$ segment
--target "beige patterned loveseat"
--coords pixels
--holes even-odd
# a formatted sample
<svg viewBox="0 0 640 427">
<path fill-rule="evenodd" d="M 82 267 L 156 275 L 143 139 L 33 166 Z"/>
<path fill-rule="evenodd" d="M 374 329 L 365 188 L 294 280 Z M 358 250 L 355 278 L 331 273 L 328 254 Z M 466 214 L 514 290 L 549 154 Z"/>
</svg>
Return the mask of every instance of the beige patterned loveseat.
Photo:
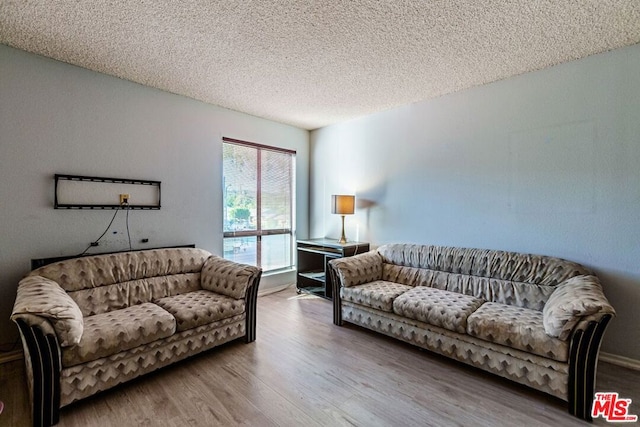
<svg viewBox="0 0 640 427">
<path fill-rule="evenodd" d="M 32 400 L 34 425 L 49 425 L 58 423 L 59 408 L 126 381 L 232 340 L 242 338 L 248 343 L 255 340 L 257 291 L 261 274 L 260 268 L 235 263 L 210 254 L 205 250 L 190 248 L 175 248 L 128 252 L 84 257 L 59 262 L 36 269 L 20 282 L 11 319 L 18 324 L 24 346 L 28 380 Z"/>
<path fill-rule="evenodd" d="M 599 280 L 587 269 L 579 264 L 551 257 L 500 251 L 419 245 L 396 244 L 382 246 L 368 253 L 330 261 L 334 290 L 334 324 L 341 325 L 345 321 L 391 336 L 537 389 L 569 402 L 569 413 L 585 419 L 591 419 L 591 407 L 594 394 L 596 366 L 601 339 L 608 322 L 615 313 L 604 295 Z"/>
</svg>

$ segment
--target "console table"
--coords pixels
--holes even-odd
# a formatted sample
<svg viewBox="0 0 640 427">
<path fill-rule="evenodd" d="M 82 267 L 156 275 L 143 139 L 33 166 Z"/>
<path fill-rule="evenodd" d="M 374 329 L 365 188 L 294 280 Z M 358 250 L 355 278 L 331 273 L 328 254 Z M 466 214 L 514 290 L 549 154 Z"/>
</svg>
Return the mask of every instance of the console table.
<svg viewBox="0 0 640 427">
<path fill-rule="evenodd" d="M 319 296 L 328 299 L 332 299 L 332 294 L 333 290 L 332 281 L 328 269 L 328 262 L 332 259 L 347 257 L 362 253 L 368 252 L 370 247 L 369 243 L 357 242 L 348 242 L 345 244 L 338 243 L 336 239 L 321 238 L 319 239 L 297 240 L 297 289 L 298 293 L 307 293 Z"/>
</svg>

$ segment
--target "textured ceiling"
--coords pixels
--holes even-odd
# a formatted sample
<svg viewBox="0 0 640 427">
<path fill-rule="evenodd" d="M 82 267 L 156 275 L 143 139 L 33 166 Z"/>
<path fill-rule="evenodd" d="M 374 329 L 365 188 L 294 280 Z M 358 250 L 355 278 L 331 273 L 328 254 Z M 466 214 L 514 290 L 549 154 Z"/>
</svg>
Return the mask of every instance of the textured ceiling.
<svg viewBox="0 0 640 427">
<path fill-rule="evenodd" d="M 326 0 L 310 1 L 238 0 L 234 1 L 160 0 L 0 0 L 0 43 L 216 105 L 308 129 L 313 129 L 402 105 L 434 97 L 631 44 L 640 42 L 640 0 L 483 0 L 380 0 Z"/>
</svg>

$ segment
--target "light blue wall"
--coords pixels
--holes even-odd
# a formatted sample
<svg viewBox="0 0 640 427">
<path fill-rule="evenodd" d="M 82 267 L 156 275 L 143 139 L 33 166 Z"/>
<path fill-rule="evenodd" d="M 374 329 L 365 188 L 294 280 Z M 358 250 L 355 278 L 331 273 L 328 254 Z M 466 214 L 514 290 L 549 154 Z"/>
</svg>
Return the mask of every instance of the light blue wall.
<svg viewBox="0 0 640 427">
<path fill-rule="evenodd" d="M 339 236 L 339 218 L 330 214 L 330 194 L 356 193 L 360 207 L 355 216 L 347 217 L 347 236 L 378 245 L 391 242 L 410 242 L 510 250 L 552 255 L 577 261 L 595 269 L 604 282 L 605 293 L 619 313 L 607 332 L 602 350 L 640 360 L 640 239 L 640 44 L 433 99 L 313 131 L 311 135 L 311 173 L 310 220 L 312 236 Z"/>
<path fill-rule="evenodd" d="M 134 248 L 151 247 L 191 243 L 218 254 L 222 253 L 222 136 L 297 150 L 297 230 L 305 236 L 308 231 L 308 176 L 309 136 L 308 131 L 224 109 L 55 61 L 0 45 L 0 272 L 0 344 L 15 340 L 16 330 L 9 320 L 18 281 L 29 269 L 31 258 L 78 254 L 105 229 L 114 211 L 53 210 L 54 173 L 156 180 L 162 181 L 162 209 L 157 211 L 130 211 L 130 227 Z M 125 250 L 122 237 L 111 238 L 107 235 L 100 250 Z M 294 277 L 290 274 L 282 277 L 266 277 L 262 285 L 278 286 L 279 282 L 291 283 Z M 111 229 L 124 232 L 124 215 L 119 215 Z M 140 243 L 141 238 L 150 238 L 147 245 Z"/>
</svg>

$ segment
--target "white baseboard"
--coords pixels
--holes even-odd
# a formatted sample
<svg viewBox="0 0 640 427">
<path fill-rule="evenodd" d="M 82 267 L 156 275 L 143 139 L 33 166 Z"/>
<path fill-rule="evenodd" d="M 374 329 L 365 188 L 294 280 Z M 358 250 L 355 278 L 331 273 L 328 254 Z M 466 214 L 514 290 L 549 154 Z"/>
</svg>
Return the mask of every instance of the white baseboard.
<svg viewBox="0 0 640 427">
<path fill-rule="evenodd" d="M 259 290 L 258 293 L 258 297 L 264 296 L 267 295 L 274 293 L 279 292 L 288 288 L 295 285 L 295 284 L 291 283 L 287 284 L 268 288 L 264 290 Z"/>
<path fill-rule="evenodd" d="M 633 359 L 618 355 L 604 352 L 599 352 L 599 359 L 600 361 L 631 369 L 640 371 L 640 360 Z"/>
<path fill-rule="evenodd" d="M 23 356 L 23 351 L 22 349 L 18 349 L 10 352 L 6 352 L 0 353 L 0 365 L 6 363 L 8 363 L 14 361 L 23 359 L 24 355 Z"/>
</svg>

